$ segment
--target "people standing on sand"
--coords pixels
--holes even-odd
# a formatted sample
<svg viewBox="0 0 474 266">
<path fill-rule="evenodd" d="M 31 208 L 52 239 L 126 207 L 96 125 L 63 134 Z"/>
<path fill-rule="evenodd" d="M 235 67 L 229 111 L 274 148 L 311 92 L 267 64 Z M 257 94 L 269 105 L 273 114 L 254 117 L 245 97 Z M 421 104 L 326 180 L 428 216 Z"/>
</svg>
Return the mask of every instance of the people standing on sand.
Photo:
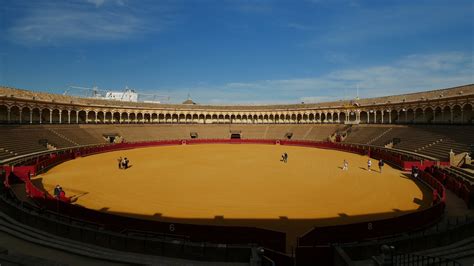
<svg viewBox="0 0 474 266">
<path fill-rule="evenodd" d="M 119 157 L 118 160 L 118 165 L 119 169 L 122 169 L 122 165 L 123 161 L 122 157 Z"/>
<path fill-rule="evenodd" d="M 59 185 L 56 185 L 55 189 L 54 187 L 54 196 L 55 198 L 59 198 L 60 196 L 61 187 Z"/>
<path fill-rule="evenodd" d="M 128 167 L 129 162 L 128 158 L 125 157 L 124 160 L 124 169 L 128 169 L 129 165 Z"/>
<path fill-rule="evenodd" d="M 382 169 L 384 165 L 384 163 L 382 159 L 380 159 L 378 163 L 379 169 L 379 173 L 382 173 Z"/>
<path fill-rule="evenodd" d="M 371 171 L 371 167 L 372 163 L 370 157 L 367 162 L 367 165 L 368 171 Z"/>
<path fill-rule="evenodd" d="M 348 170 L 348 164 L 347 160 L 344 159 L 343 164 L 343 170 L 346 171 Z"/>
<path fill-rule="evenodd" d="M 284 162 L 287 163 L 288 161 L 288 155 L 285 151 L 284 156 Z"/>
</svg>

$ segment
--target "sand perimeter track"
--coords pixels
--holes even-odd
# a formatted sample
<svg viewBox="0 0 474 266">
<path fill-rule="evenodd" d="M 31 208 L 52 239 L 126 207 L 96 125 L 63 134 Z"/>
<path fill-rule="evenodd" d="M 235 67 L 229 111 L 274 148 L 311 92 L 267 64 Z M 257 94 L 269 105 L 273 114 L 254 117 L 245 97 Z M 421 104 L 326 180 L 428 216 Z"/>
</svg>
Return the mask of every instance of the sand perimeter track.
<svg viewBox="0 0 474 266">
<path fill-rule="evenodd" d="M 423 188 L 403 176 L 400 171 L 386 165 L 381 175 L 378 171 L 377 162 L 373 160 L 373 167 L 377 171 L 367 172 L 367 157 L 338 151 L 300 147 L 273 145 L 233 144 L 208 144 L 203 145 L 165 146 L 112 152 L 80 158 L 60 164 L 41 176 L 44 187 L 51 192 L 55 184 L 61 184 L 69 196 L 79 195 L 76 203 L 97 210 L 107 208 L 108 211 L 126 214 L 152 215 L 159 213 L 165 217 L 194 218 L 213 218 L 218 215 L 226 218 L 278 219 L 281 215 L 291 219 L 326 218 L 344 215 L 351 216 L 392 212 L 396 216 L 394 210 L 411 211 L 428 206 L 431 199 L 423 195 Z M 117 169 L 117 159 L 120 155 L 130 158 L 132 167 L 126 170 Z M 349 171 L 341 171 L 342 159 L 349 160 Z M 289 153 L 289 162 L 285 164 L 279 160 L 283 152 Z"/>
</svg>

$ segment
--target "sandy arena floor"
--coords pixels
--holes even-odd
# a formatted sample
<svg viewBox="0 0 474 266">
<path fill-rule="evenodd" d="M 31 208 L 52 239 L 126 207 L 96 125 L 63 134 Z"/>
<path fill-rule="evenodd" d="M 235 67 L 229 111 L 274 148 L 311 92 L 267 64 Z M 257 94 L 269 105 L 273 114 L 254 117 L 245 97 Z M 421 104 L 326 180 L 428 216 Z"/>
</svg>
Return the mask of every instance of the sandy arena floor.
<svg viewBox="0 0 474 266">
<path fill-rule="evenodd" d="M 202 145 L 167 146 L 110 152 L 77 159 L 60 164 L 45 174 L 38 176 L 36 182 L 40 182 L 51 194 L 55 185 L 60 184 L 69 196 L 77 196 L 76 203 L 90 208 L 124 215 L 161 220 L 178 219 L 191 222 L 206 223 L 202 218 L 214 219 L 215 215 L 225 217 L 214 223 L 225 224 L 255 225 L 269 228 L 287 232 L 287 220 L 299 220 L 301 224 L 294 230 L 301 233 L 315 225 L 336 224 L 377 219 L 396 216 L 430 206 L 431 196 L 426 189 L 405 176 L 400 171 L 385 164 L 382 174 L 378 172 L 377 161 L 372 160 L 374 171 L 367 172 L 367 157 L 338 151 L 300 147 L 271 145 L 231 144 L 209 144 Z M 126 170 L 118 169 L 117 160 L 120 156 L 129 158 L 132 167 Z M 284 151 L 290 156 L 287 164 L 279 160 Z M 345 158 L 349 163 L 349 171 L 342 171 L 342 163 Z M 280 220 L 282 216 L 288 218 L 277 224 L 271 224 L 268 220 Z"/>
<path fill-rule="evenodd" d="M 400 171 L 386 165 L 382 174 L 378 172 L 377 162 L 373 160 L 374 171 L 370 172 L 366 170 L 367 157 L 342 152 L 320 149 L 297 147 L 262 145 L 216 145 L 168 146 L 113 152 L 77 159 L 61 164 L 42 176 L 44 186 L 51 191 L 55 184 L 60 184 L 69 196 L 78 195 L 77 203 L 93 209 L 109 208 L 109 211 L 150 215 L 157 213 L 170 217 L 199 218 L 213 218 L 218 215 L 228 218 L 277 218 L 284 215 L 290 218 L 309 218 L 332 217 L 342 213 L 349 215 L 390 212 L 396 209 L 404 211 L 417 209 L 421 206 L 414 202 L 414 198 L 423 199 L 423 194 L 419 187 L 411 180 L 401 176 Z M 128 157 L 132 167 L 126 170 L 117 169 L 117 160 L 119 156 Z M 282 152 L 286 152 L 290 155 L 288 163 L 280 162 Z M 349 160 L 349 171 L 342 171 L 341 166 L 344 159 Z"/>
</svg>

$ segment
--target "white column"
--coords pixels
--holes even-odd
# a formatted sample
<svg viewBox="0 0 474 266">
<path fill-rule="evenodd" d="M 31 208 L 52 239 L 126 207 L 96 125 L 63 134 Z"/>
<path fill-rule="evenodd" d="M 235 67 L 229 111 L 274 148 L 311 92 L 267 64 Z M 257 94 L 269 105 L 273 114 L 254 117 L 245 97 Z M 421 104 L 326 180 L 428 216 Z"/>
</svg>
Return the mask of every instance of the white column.
<svg viewBox="0 0 474 266">
<path fill-rule="evenodd" d="M 30 109 L 30 124 L 32 124 L 32 123 L 33 109 Z"/>
<path fill-rule="evenodd" d="M 384 110 L 381 110 L 381 124 L 384 124 L 383 117 L 384 119 Z"/>
<path fill-rule="evenodd" d="M 50 110 L 50 124 L 52 124 L 52 116 L 53 112 L 54 111 Z"/>
<path fill-rule="evenodd" d="M 39 123 L 42 124 L 42 111 L 43 110 L 39 109 Z"/>
<path fill-rule="evenodd" d="M 76 111 L 76 124 L 80 123 L 79 122 L 79 111 Z"/>
<path fill-rule="evenodd" d="M 70 124 L 70 112 L 72 111 L 68 110 L 67 109 L 68 115 L 68 124 Z"/>
<path fill-rule="evenodd" d="M 59 110 L 59 124 L 63 123 L 62 122 L 62 110 Z"/>
</svg>

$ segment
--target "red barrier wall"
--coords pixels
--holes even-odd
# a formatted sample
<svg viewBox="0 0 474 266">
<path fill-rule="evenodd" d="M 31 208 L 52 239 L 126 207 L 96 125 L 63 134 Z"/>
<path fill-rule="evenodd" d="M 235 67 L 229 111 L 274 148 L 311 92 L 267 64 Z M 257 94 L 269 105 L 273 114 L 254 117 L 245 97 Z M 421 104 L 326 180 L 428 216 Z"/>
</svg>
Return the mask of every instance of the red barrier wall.
<svg viewBox="0 0 474 266">
<path fill-rule="evenodd" d="M 425 227 L 434 223 L 442 216 L 445 208 L 446 195 L 444 186 L 428 172 L 421 172 L 420 179 L 432 188 L 433 193 L 433 206 L 421 211 L 418 211 L 393 218 L 366 222 L 343 225 L 321 227 L 317 227 L 299 238 L 299 246 L 305 246 L 324 245 L 335 242 L 337 243 L 350 242 L 373 238 L 398 234 L 415 230 Z"/>
<path fill-rule="evenodd" d="M 16 172 L 25 181 L 27 192 L 31 197 L 42 201 L 45 206 L 49 206 L 54 212 L 60 206 L 47 194 L 34 187 L 26 176 L 29 171 L 39 172 L 51 166 L 79 156 L 86 156 L 104 152 L 154 146 L 170 145 L 222 143 L 231 144 L 269 144 L 290 145 L 338 150 L 371 156 L 377 159 L 381 159 L 403 169 L 409 169 L 416 164 L 420 164 L 420 169 L 425 166 L 419 162 L 406 161 L 408 158 L 398 154 L 376 149 L 372 149 L 362 146 L 339 143 L 304 141 L 278 140 L 241 140 L 219 139 L 215 140 L 203 139 L 194 139 L 190 140 L 174 140 L 133 143 L 125 143 L 63 151 L 57 154 L 38 158 L 34 165 L 22 166 Z M 317 228 L 300 238 L 300 245 L 312 245 L 336 241 L 352 241 L 369 237 L 376 237 L 410 231 L 436 221 L 444 211 L 445 201 L 445 193 L 443 185 L 429 174 L 422 174 L 421 178 L 433 187 L 435 201 L 433 206 L 425 210 L 404 215 L 395 218 L 375 221 L 368 223 L 363 223 Z M 127 227 L 132 225 L 130 221 L 119 224 L 123 219 L 109 214 L 105 214 L 71 205 L 61 203 L 61 212 L 82 219 L 87 216 L 90 221 L 107 224 L 112 227 L 118 225 Z M 209 236 L 202 235 L 203 228 L 195 228 L 182 231 L 183 234 L 200 235 L 196 241 L 204 241 L 211 239 L 219 239 L 225 230 L 230 230 L 230 226 L 217 234 L 205 229 Z M 262 230 L 261 240 L 276 250 L 284 250 L 284 236 L 281 245 L 281 235 L 270 233 L 266 237 Z M 135 219 L 133 223 L 137 229 L 149 228 L 152 230 L 163 227 L 157 223 L 145 226 L 144 221 Z M 243 239 L 256 238 L 248 236 L 249 232 L 242 229 L 235 229 L 234 239 L 240 234 L 248 235 Z M 61 199 L 67 202 L 69 199 Z M 256 230 L 255 236 L 259 235 Z"/>
</svg>

